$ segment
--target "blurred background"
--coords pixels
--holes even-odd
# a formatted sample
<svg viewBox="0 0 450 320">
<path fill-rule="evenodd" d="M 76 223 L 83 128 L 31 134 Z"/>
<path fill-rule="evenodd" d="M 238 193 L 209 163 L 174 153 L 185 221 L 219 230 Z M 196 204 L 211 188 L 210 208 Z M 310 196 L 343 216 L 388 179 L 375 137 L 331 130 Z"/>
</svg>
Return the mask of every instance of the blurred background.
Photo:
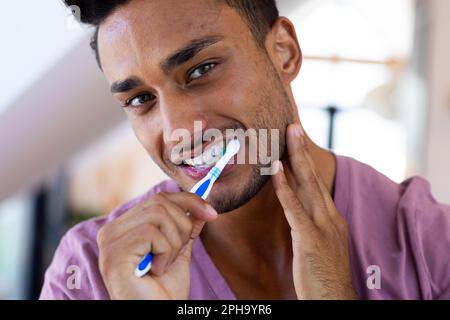
<svg viewBox="0 0 450 320">
<path fill-rule="evenodd" d="M 61 1 L 35 0 L 0 1 L 0 37 L 3 42 L 0 63 L 1 76 L 0 109 L 0 299 L 33 299 L 38 297 L 43 279 L 43 275 L 64 232 L 79 221 L 110 212 L 116 206 L 144 192 L 166 178 L 139 145 L 119 106 L 112 98 L 88 45 L 92 29 L 80 26 Z M 413 175 L 422 175 L 431 182 L 434 194 L 439 201 L 450 203 L 450 40 L 450 0 L 278 0 L 280 11 L 295 23 L 304 56 L 302 71 L 293 85 L 304 127 L 317 143 L 339 154 L 350 156 L 369 164 L 395 181 L 399 182 Z"/>
</svg>

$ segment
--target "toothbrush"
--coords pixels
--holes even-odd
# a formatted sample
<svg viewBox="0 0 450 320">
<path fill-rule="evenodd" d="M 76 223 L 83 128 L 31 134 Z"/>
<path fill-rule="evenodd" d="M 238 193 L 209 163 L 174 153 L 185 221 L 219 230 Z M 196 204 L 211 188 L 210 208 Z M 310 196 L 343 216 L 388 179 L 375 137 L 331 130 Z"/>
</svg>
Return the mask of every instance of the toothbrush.
<svg viewBox="0 0 450 320">
<path fill-rule="evenodd" d="M 220 176 L 223 170 L 230 160 L 239 152 L 240 148 L 240 144 L 239 139 L 235 138 L 230 141 L 226 147 L 225 153 L 222 157 L 203 179 L 198 182 L 189 192 L 194 193 L 200 197 L 205 201 L 209 195 L 214 184 Z M 150 270 L 152 265 L 153 257 L 153 253 L 149 252 L 143 257 L 136 268 L 134 272 L 135 276 L 140 278 L 146 275 Z"/>
</svg>

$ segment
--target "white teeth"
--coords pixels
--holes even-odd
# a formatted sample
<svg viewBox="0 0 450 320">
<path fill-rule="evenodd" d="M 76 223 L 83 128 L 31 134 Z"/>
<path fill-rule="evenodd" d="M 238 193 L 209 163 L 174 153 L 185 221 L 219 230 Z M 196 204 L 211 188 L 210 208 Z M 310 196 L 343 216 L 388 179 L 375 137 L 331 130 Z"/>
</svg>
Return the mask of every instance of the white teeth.
<svg viewBox="0 0 450 320">
<path fill-rule="evenodd" d="M 188 166 L 201 168 L 204 167 L 208 167 L 217 163 L 222 155 L 223 155 L 224 149 L 223 143 L 219 144 L 217 144 L 208 148 L 200 155 L 192 159 L 187 159 L 183 161 Z"/>
</svg>

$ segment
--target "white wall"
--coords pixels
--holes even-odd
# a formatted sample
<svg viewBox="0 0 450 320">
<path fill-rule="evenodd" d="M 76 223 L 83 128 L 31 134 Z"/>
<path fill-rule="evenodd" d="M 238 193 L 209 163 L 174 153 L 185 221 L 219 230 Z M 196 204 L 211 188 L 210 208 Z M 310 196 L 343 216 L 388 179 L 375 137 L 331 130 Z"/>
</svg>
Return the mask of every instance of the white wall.
<svg viewBox="0 0 450 320">
<path fill-rule="evenodd" d="M 69 53 L 47 70 L 44 76 L 38 80 L 12 102 L 0 115 L 0 199 L 4 199 L 18 192 L 24 191 L 43 181 L 56 169 L 84 148 L 125 119 L 124 114 L 117 102 L 112 98 L 103 75 L 98 68 L 86 38 L 81 41 Z"/>
<path fill-rule="evenodd" d="M 68 27 L 69 17 L 62 0 L 41 0 L 37 1 L 23 0 L 15 0 L 13 1 L 0 1 L 0 38 L 2 42 L 1 49 L 0 69 L 2 73 L 1 79 L 0 104 L 0 115 L 3 110 L 12 106 L 13 101 L 21 94 L 35 81 L 44 76 L 50 66 L 67 53 L 89 30 L 73 30 Z"/>
<path fill-rule="evenodd" d="M 430 5 L 432 22 L 429 57 L 429 86 L 430 90 L 428 127 L 426 167 L 426 175 L 432 185 L 434 195 L 441 201 L 450 203 L 450 18 L 450 0 L 428 0 Z"/>
</svg>

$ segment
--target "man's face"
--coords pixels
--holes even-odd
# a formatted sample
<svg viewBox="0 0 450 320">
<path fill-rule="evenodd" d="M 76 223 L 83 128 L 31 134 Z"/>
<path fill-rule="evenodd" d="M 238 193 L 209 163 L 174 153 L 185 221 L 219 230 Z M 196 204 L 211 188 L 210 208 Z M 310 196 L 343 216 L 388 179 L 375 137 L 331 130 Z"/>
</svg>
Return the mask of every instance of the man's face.
<svg viewBox="0 0 450 320">
<path fill-rule="evenodd" d="M 292 121 L 291 107 L 286 93 L 266 52 L 257 45 L 246 22 L 234 9 L 211 0 L 151 0 L 134 0 L 117 10 L 104 21 L 100 27 L 98 39 L 100 59 L 105 76 L 112 87 L 113 94 L 123 105 L 137 137 L 154 161 L 185 190 L 190 190 L 205 174 L 204 170 L 175 162 L 171 154 L 178 141 L 173 140 L 173 132 L 178 129 L 187 129 L 194 137 L 194 121 L 201 121 L 201 130 L 218 129 L 225 134 L 225 129 L 280 129 L 280 155 L 284 152 L 284 134 L 287 124 Z M 216 183 L 208 200 L 219 212 L 227 212 L 238 208 L 254 196 L 269 179 L 260 174 L 260 164 L 247 164 L 229 166 Z M 214 141 L 196 141 L 192 139 L 192 150 L 203 144 L 203 150 Z M 239 152 L 246 154 L 249 150 L 248 145 Z"/>
</svg>

